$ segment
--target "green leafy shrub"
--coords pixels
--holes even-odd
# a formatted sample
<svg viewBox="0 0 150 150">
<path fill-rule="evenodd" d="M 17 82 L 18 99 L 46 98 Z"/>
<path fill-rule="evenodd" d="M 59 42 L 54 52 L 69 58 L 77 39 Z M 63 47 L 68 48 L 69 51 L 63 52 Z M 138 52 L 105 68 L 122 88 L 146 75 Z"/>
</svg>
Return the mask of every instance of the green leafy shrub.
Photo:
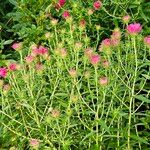
<svg viewBox="0 0 150 150">
<path fill-rule="evenodd" d="M 92 16 L 88 16 L 85 12 L 91 8 L 93 9 L 93 1 L 76 1 L 75 3 L 67 2 L 58 12 L 54 7 L 59 7 L 55 4 L 40 0 L 37 6 L 37 1 L 11 1 L 16 7 L 17 12 L 9 14 L 14 20 L 13 31 L 18 35 L 21 42 L 17 42 L 12 45 L 15 60 L 6 60 L 4 67 L 0 67 L 0 74 L 1 78 L 0 83 L 1 101 L 0 105 L 1 121 L 2 149 L 62 149 L 66 150 L 71 149 L 93 150 L 114 149 L 148 149 L 150 136 L 149 131 L 150 115 L 149 111 L 150 77 L 150 39 L 148 35 L 146 38 L 141 34 L 146 33 L 140 24 L 130 24 L 128 19 L 126 23 L 122 21 L 122 17 L 126 15 L 129 8 L 127 5 L 131 6 L 131 2 L 119 1 L 103 1 L 103 6 L 93 12 Z M 134 21 L 134 17 L 131 17 L 131 21 Z M 125 11 L 121 11 L 122 6 Z M 112 24 L 108 24 L 111 20 Z"/>
</svg>

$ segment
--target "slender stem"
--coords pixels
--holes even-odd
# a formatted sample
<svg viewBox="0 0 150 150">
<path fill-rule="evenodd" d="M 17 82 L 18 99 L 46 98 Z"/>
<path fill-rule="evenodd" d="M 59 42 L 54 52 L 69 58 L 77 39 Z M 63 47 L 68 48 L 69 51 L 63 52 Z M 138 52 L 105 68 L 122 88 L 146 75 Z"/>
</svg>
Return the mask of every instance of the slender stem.
<svg viewBox="0 0 150 150">
<path fill-rule="evenodd" d="M 133 44 L 134 48 L 135 62 L 135 66 L 134 77 L 131 93 L 131 97 L 129 107 L 129 112 L 128 127 L 128 140 L 127 138 L 128 146 L 128 150 L 130 150 L 131 149 L 130 144 L 131 129 L 132 117 L 132 109 L 134 105 L 134 97 L 133 99 L 134 96 L 135 86 L 137 74 L 138 67 L 137 56 L 137 51 L 136 47 L 135 43 L 136 45 L 135 38 L 134 36 L 133 39 Z"/>
</svg>

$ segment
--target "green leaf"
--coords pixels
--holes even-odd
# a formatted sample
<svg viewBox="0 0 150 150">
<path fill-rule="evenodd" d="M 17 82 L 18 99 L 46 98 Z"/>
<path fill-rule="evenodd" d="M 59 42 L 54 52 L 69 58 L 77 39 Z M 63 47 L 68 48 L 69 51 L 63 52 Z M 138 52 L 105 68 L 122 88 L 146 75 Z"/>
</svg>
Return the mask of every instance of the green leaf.
<svg viewBox="0 0 150 150">
<path fill-rule="evenodd" d="M 3 43 L 5 45 L 6 45 L 10 44 L 15 40 L 8 40 Z"/>
<path fill-rule="evenodd" d="M 9 0 L 9 2 L 13 5 L 17 6 L 18 2 L 17 4 L 16 0 Z"/>
<path fill-rule="evenodd" d="M 99 123 L 101 126 L 101 127 L 105 129 L 105 131 L 107 131 L 110 135 L 110 131 L 109 128 L 105 122 L 101 119 L 100 118 Z"/>
<path fill-rule="evenodd" d="M 131 137 L 135 140 L 140 141 L 138 142 L 142 143 L 150 145 L 149 144 L 144 138 L 139 137 L 135 135 L 131 135 Z"/>
<path fill-rule="evenodd" d="M 135 98 L 144 102 L 149 103 L 150 103 L 150 99 L 147 98 L 141 95 L 137 95 L 136 97 L 135 95 Z"/>
</svg>

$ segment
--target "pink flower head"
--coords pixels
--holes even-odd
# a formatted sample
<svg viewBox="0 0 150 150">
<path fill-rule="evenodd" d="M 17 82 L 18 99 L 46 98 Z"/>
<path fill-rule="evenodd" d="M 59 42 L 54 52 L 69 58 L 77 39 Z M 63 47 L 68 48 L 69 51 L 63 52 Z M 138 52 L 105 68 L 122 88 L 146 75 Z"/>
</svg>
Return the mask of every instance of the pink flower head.
<svg viewBox="0 0 150 150">
<path fill-rule="evenodd" d="M 146 45 L 146 46 L 150 48 L 150 35 L 144 38 L 144 42 Z"/>
<path fill-rule="evenodd" d="M 102 5 L 102 2 L 100 1 L 95 1 L 93 5 L 93 6 L 95 10 L 99 10 Z"/>
<path fill-rule="evenodd" d="M 0 76 L 4 78 L 7 76 L 7 69 L 5 67 L 1 67 L 3 68 L 0 68 Z"/>
<path fill-rule="evenodd" d="M 80 25 L 83 29 L 86 25 L 86 22 L 83 18 L 81 21 L 80 19 Z"/>
<path fill-rule="evenodd" d="M 37 51 L 38 54 L 41 55 L 47 55 L 48 53 L 48 49 L 42 46 L 40 46 Z"/>
<path fill-rule="evenodd" d="M 141 32 L 142 28 L 141 24 L 139 23 L 132 23 L 134 24 L 129 24 L 127 27 L 127 32 L 131 35 L 135 35 L 140 32 Z"/>
<path fill-rule="evenodd" d="M 69 72 L 70 76 L 74 78 L 77 76 L 77 71 L 74 69 L 70 69 Z"/>
<path fill-rule="evenodd" d="M 129 23 L 129 22 L 131 18 L 129 15 L 127 15 L 122 18 L 122 19 L 124 23 Z"/>
<path fill-rule="evenodd" d="M 66 1 L 67 0 L 59 0 L 58 3 L 61 7 L 65 5 Z"/>
<path fill-rule="evenodd" d="M 34 58 L 32 55 L 29 55 L 26 57 L 25 58 L 26 63 L 29 63 L 33 62 Z"/>
<path fill-rule="evenodd" d="M 99 84 L 103 86 L 107 85 L 108 83 L 108 78 L 106 77 L 101 77 L 99 80 Z"/>
<path fill-rule="evenodd" d="M 63 18 L 67 19 L 71 16 L 70 15 L 69 11 L 65 10 L 67 11 L 64 11 L 63 16 Z"/>
<path fill-rule="evenodd" d="M 120 39 L 121 37 L 121 33 L 119 28 L 118 28 L 114 29 L 114 30 L 111 36 L 111 39 Z"/>
<path fill-rule="evenodd" d="M 67 0 L 58 0 L 57 4 L 55 6 L 56 9 L 59 9 L 65 5 L 66 1 Z"/>
<path fill-rule="evenodd" d="M 111 39 L 111 43 L 113 47 L 114 45 L 114 47 L 119 45 L 120 43 L 120 39 Z"/>
<path fill-rule="evenodd" d="M 92 55 L 90 58 L 90 60 L 91 64 L 95 65 L 99 65 L 98 64 L 100 60 L 100 56 L 98 55 Z"/>
<path fill-rule="evenodd" d="M 14 43 L 11 47 L 16 50 L 20 50 L 22 46 L 22 43 Z"/>
<path fill-rule="evenodd" d="M 34 148 L 35 149 L 37 149 L 39 146 L 39 140 L 35 139 L 31 139 L 30 142 L 30 146 Z"/>
<path fill-rule="evenodd" d="M 17 70 L 17 64 L 13 63 L 11 63 L 8 67 L 8 68 L 10 71 L 14 71 Z"/>
<path fill-rule="evenodd" d="M 102 43 L 102 47 L 110 47 L 111 45 L 111 39 L 107 38 L 103 40 Z"/>
</svg>

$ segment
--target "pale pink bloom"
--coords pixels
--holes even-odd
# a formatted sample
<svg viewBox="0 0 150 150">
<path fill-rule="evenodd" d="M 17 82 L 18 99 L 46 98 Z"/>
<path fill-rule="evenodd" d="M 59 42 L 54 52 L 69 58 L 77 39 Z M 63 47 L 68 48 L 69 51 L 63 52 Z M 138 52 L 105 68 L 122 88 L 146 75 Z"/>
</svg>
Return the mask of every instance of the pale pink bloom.
<svg viewBox="0 0 150 150">
<path fill-rule="evenodd" d="M 108 78 L 106 77 L 101 77 L 99 80 L 99 84 L 103 86 L 107 85 L 108 83 Z"/>
<path fill-rule="evenodd" d="M 107 38 L 103 40 L 102 43 L 102 47 L 110 47 L 111 45 L 111 39 Z"/>
<path fill-rule="evenodd" d="M 99 65 L 98 64 L 100 61 L 100 56 L 98 55 L 92 55 L 90 58 L 90 60 L 91 64 L 95 65 Z"/>
<path fill-rule="evenodd" d="M 120 29 L 116 28 L 116 30 L 115 28 L 111 36 L 111 39 L 120 39 L 121 38 L 121 34 Z"/>
<path fill-rule="evenodd" d="M 31 53 L 32 56 L 35 57 L 39 54 L 39 52 L 38 48 L 34 49 L 33 49 Z"/>
<path fill-rule="evenodd" d="M 92 15 L 93 13 L 93 9 L 89 9 L 87 13 L 89 14 L 87 15 Z"/>
<path fill-rule="evenodd" d="M 10 84 L 6 84 L 4 85 L 3 86 L 3 90 L 5 91 L 9 91 L 11 88 Z"/>
<path fill-rule="evenodd" d="M 77 76 L 77 71 L 74 69 L 70 69 L 69 72 L 70 76 L 74 78 Z"/>
<path fill-rule="evenodd" d="M 144 38 L 144 42 L 146 45 L 146 46 L 150 48 L 150 35 Z"/>
<path fill-rule="evenodd" d="M 105 59 L 102 63 L 102 64 L 104 68 L 108 68 L 109 66 L 109 62 L 106 60 Z"/>
<path fill-rule="evenodd" d="M 17 70 L 17 64 L 13 63 L 11 63 L 8 67 L 8 68 L 10 71 L 14 71 Z"/>
<path fill-rule="evenodd" d="M 22 48 L 22 43 L 16 43 L 18 42 L 14 43 L 11 47 L 16 50 L 18 50 Z"/>
<path fill-rule="evenodd" d="M 63 59 L 64 58 L 67 56 L 67 52 L 65 48 L 61 48 L 63 49 L 60 49 L 60 55 Z"/>
<path fill-rule="evenodd" d="M 0 70 L 0 76 L 4 78 L 7 76 L 7 69 L 5 67 L 1 67 Z"/>
<path fill-rule="evenodd" d="M 45 36 L 47 39 L 50 38 L 50 32 L 46 32 L 48 33 L 45 33 Z"/>
<path fill-rule="evenodd" d="M 33 62 L 35 57 L 31 56 L 33 55 L 29 55 L 26 57 L 25 58 L 26 63 L 30 63 Z"/>
<path fill-rule="evenodd" d="M 30 142 L 30 146 L 34 148 L 35 149 L 37 149 L 39 146 L 39 140 L 37 139 L 31 139 Z"/>
<path fill-rule="evenodd" d="M 64 11 L 63 16 L 63 18 L 67 19 L 71 16 L 70 15 L 69 11 L 65 10 L 67 11 Z"/>
<path fill-rule="evenodd" d="M 43 64 L 40 62 L 35 65 L 35 69 L 38 71 L 42 71 L 43 69 Z"/>
<path fill-rule="evenodd" d="M 51 23 L 53 26 L 57 25 L 58 21 L 57 19 L 53 19 L 52 18 Z"/>
<path fill-rule="evenodd" d="M 131 23 L 133 24 L 129 24 L 127 27 L 127 32 L 131 35 L 135 35 L 139 33 L 140 31 L 141 33 L 142 27 L 140 23 Z"/>
<path fill-rule="evenodd" d="M 120 44 L 120 40 L 118 39 L 111 39 L 111 42 L 112 46 L 118 46 Z"/>
<path fill-rule="evenodd" d="M 56 109 L 52 109 L 51 112 L 51 116 L 54 118 L 58 118 L 60 115 L 60 111 L 59 110 L 55 108 Z"/>
<path fill-rule="evenodd" d="M 95 1 L 93 5 L 93 6 L 95 10 L 99 10 L 101 8 L 102 4 L 102 2 L 100 1 Z"/>
<path fill-rule="evenodd" d="M 84 55 L 89 58 L 90 57 L 91 57 L 93 53 L 93 49 L 92 48 L 88 48 L 86 49 L 85 50 Z"/>
<path fill-rule="evenodd" d="M 127 15 L 122 18 L 122 19 L 124 23 L 129 23 L 129 22 L 131 18 L 129 15 Z"/>
</svg>

